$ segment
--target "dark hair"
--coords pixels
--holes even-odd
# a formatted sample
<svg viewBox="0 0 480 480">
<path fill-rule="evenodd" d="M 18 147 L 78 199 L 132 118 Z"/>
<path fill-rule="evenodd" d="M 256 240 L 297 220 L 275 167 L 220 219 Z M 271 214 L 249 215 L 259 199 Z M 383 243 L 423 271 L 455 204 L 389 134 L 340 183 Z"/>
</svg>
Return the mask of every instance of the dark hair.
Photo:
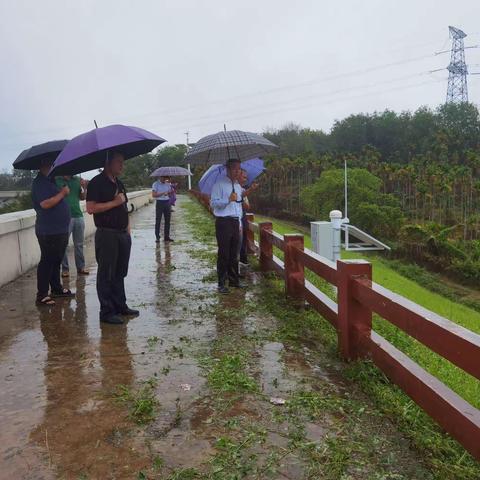
<svg viewBox="0 0 480 480">
<path fill-rule="evenodd" d="M 44 158 L 40 160 L 40 167 L 49 166 L 53 165 L 54 162 L 55 161 L 50 158 Z"/>
<path fill-rule="evenodd" d="M 226 163 L 226 167 L 229 168 L 233 166 L 233 164 L 240 163 L 241 163 L 239 159 L 234 158 L 230 158 Z"/>
<path fill-rule="evenodd" d="M 109 163 L 116 154 L 122 155 L 123 157 L 125 156 L 124 153 L 119 150 L 115 149 L 109 149 L 111 150 L 107 150 L 106 153 L 105 163 Z"/>
</svg>

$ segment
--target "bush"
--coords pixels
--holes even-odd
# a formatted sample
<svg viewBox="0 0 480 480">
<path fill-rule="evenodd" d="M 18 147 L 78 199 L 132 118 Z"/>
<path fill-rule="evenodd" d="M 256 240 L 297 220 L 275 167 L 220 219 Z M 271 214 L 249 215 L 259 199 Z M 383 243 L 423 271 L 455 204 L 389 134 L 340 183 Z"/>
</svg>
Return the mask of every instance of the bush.
<svg viewBox="0 0 480 480">
<path fill-rule="evenodd" d="M 404 220 L 398 201 L 394 195 L 380 193 L 382 181 L 377 177 L 364 169 L 349 169 L 348 176 L 348 192 L 349 208 L 348 215 L 352 224 L 361 228 L 374 235 L 385 238 L 395 238 Z M 344 171 L 340 169 L 331 169 L 323 172 L 315 183 L 302 189 L 300 195 L 301 202 L 307 216 L 318 219 L 328 219 L 330 211 L 336 209 L 344 210 Z"/>
</svg>

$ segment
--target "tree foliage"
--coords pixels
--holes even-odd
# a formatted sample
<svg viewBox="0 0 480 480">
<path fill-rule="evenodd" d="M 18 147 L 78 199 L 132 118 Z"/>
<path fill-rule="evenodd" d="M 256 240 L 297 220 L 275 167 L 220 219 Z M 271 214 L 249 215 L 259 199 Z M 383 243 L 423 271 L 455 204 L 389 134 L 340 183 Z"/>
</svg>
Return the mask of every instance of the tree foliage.
<svg viewBox="0 0 480 480">
<path fill-rule="evenodd" d="M 374 235 L 389 238 L 394 238 L 402 224 L 403 218 L 398 201 L 392 194 L 385 194 L 381 192 L 382 183 L 380 179 L 364 169 L 350 169 L 348 178 L 349 206 L 348 216 L 355 220 L 354 224 Z M 300 195 L 301 203 L 306 214 L 312 219 L 328 219 L 330 210 L 340 209 L 345 212 L 344 197 L 344 172 L 341 168 L 323 171 L 315 183 L 302 189 Z"/>
</svg>

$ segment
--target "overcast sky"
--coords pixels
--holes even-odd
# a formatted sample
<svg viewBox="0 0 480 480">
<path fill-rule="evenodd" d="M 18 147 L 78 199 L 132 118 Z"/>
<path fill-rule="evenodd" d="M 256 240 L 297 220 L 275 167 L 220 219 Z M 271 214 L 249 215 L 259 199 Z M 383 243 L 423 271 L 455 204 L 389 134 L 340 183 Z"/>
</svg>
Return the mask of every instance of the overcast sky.
<svg viewBox="0 0 480 480">
<path fill-rule="evenodd" d="M 329 130 L 334 121 L 354 113 L 388 109 L 413 110 L 422 105 L 436 106 L 445 101 L 447 72 L 427 73 L 449 64 L 449 54 L 433 55 L 437 51 L 449 49 L 448 25 L 457 26 L 467 32 L 466 45 L 480 44 L 480 0 L 294 0 L 136 0 L 0 0 L 0 170 L 7 170 L 22 149 L 47 140 L 69 138 L 92 128 L 94 119 L 101 125 L 121 123 L 147 128 L 167 139 L 171 144 L 185 142 L 185 131 L 190 131 L 191 141 L 224 128 L 260 131 L 294 122 L 310 128 Z M 479 76 L 469 76 L 469 98 L 476 103 L 480 101 L 480 80 Z M 480 48 L 465 51 L 471 72 L 480 70 Z"/>
</svg>

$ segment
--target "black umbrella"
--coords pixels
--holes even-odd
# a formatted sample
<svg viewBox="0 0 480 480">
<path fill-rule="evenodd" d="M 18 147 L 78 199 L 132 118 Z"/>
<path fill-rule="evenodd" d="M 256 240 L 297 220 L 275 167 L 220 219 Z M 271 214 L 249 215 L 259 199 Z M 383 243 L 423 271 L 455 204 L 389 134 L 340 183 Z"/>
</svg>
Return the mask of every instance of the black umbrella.
<svg viewBox="0 0 480 480">
<path fill-rule="evenodd" d="M 53 162 L 64 148 L 68 142 L 68 140 L 55 140 L 57 141 L 52 141 L 33 146 L 21 152 L 21 153 L 13 163 L 13 168 L 21 170 L 38 170 L 44 161 L 49 161 Z"/>
</svg>

